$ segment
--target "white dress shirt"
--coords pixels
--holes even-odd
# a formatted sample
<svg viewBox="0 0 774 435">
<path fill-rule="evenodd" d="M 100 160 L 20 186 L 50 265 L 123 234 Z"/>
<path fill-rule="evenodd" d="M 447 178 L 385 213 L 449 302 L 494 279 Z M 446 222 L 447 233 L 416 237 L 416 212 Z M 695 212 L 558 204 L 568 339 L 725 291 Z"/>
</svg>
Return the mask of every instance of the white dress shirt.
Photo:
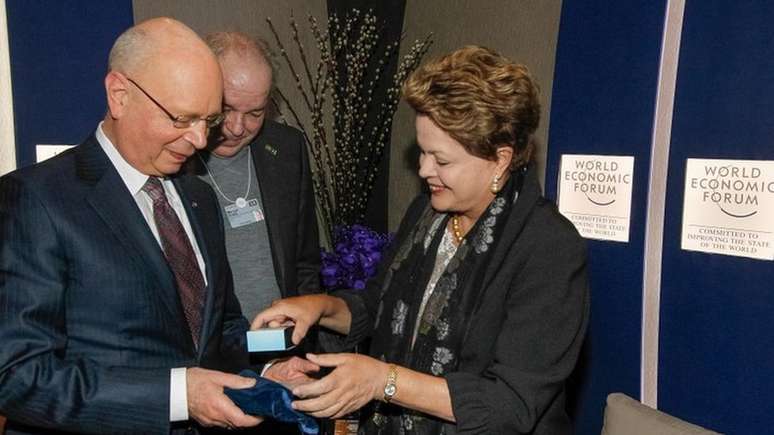
<svg viewBox="0 0 774 435">
<path fill-rule="evenodd" d="M 162 249 L 161 239 L 153 215 L 153 202 L 149 195 L 142 190 L 149 177 L 133 167 L 124 159 L 104 132 L 100 122 L 95 134 L 97 140 L 122 179 L 135 201 L 154 236 Z M 170 374 L 170 422 L 183 421 L 189 418 L 187 404 L 186 367 L 172 368 Z M 173 183 L 167 179 L 163 179 L 162 184 L 168 201 L 177 215 L 182 224 L 194 251 L 202 275 L 206 286 L 206 266 L 183 205 Z"/>
</svg>

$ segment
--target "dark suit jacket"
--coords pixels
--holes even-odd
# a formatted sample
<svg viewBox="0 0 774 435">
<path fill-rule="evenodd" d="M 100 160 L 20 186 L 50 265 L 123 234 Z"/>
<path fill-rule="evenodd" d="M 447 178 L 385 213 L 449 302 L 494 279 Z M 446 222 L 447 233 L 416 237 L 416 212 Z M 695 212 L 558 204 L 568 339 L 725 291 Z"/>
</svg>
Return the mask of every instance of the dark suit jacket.
<svg viewBox="0 0 774 435">
<path fill-rule="evenodd" d="M 218 205 L 210 186 L 193 176 L 181 176 L 174 180 L 206 264 L 207 292 L 201 340 L 197 349 L 192 341 L 177 292 L 175 280 L 159 246 L 116 170 L 93 136 L 79 146 L 38 165 L 22 169 L 0 178 L 0 379 L 0 414 L 7 415 L 9 433 L 50 433 L 52 429 L 88 433 L 169 433 L 170 368 L 195 366 L 232 370 L 247 364 L 243 341 L 247 326 L 233 292 L 231 274 L 226 257 Z"/>
<path fill-rule="evenodd" d="M 565 381 L 575 366 L 584 339 L 589 317 L 589 292 L 587 278 L 585 243 L 571 223 L 559 213 L 554 205 L 543 197 L 532 165 L 525 177 L 519 196 L 497 241 L 483 276 L 481 296 L 459 350 L 459 365 L 457 371 L 445 374 L 456 424 L 446 424 L 445 434 L 508 434 L 561 435 L 573 433 L 565 407 Z M 372 333 L 381 301 L 382 283 L 396 253 L 430 202 L 428 194 L 420 194 L 407 210 L 390 249 L 380 264 L 380 271 L 364 291 L 340 294 L 346 299 L 352 314 L 349 340 L 356 341 Z M 370 353 L 376 357 L 384 351 L 371 347 Z"/>
<path fill-rule="evenodd" d="M 250 145 L 260 188 L 276 277 L 282 296 L 287 297 L 319 292 L 320 256 L 314 194 L 308 157 L 302 134 L 299 130 L 267 119 L 262 129 Z M 198 175 L 206 175 L 206 170 L 197 157 L 189 160 L 186 171 Z"/>
</svg>

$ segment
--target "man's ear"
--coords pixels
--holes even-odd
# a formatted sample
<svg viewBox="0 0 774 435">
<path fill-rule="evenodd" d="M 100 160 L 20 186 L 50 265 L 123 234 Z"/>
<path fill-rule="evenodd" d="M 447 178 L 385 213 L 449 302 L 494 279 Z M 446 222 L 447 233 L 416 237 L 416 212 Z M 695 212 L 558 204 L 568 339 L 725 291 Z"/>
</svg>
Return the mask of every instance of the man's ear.
<svg viewBox="0 0 774 435">
<path fill-rule="evenodd" d="M 111 70 L 106 76 L 104 81 L 107 99 L 109 116 L 114 119 L 117 119 L 123 116 L 126 111 L 126 107 L 128 103 L 128 97 L 127 80 L 122 74 Z"/>
</svg>

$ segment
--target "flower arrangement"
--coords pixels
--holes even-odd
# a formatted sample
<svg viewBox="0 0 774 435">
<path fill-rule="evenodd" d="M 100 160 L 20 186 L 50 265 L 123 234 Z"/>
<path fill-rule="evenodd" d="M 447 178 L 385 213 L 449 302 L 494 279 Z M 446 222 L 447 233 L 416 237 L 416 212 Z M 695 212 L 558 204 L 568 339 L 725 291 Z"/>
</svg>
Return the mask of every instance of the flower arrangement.
<svg viewBox="0 0 774 435">
<path fill-rule="evenodd" d="M 335 246 L 331 252 L 322 251 L 322 267 L 320 275 L 323 287 L 329 291 L 343 288 L 361 290 L 365 287 L 366 281 L 376 273 L 376 268 L 381 258 L 383 250 L 391 242 L 391 235 L 380 234 L 362 225 L 355 225 L 338 227 L 334 235 Z"/>
<path fill-rule="evenodd" d="M 397 58 L 401 40 L 383 41 L 383 29 L 379 30 L 377 17 L 370 11 L 362 13 L 355 8 L 343 18 L 331 14 L 327 28 L 321 28 L 314 16 L 307 16 L 320 61 L 314 65 L 299 38 L 299 27 L 291 14 L 290 22 L 293 44 L 301 61 L 299 68 L 295 65 L 270 18 L 267 22 L 278 46 L 280 55 L 290 72 L 297 90 L 301 95 L 301 108 L 294 107 L 281 89 L 277 89 L 273 101 L 281 120 L 288 122 L 288 117 L 302 131 L 311 159 L 311 169 L 322 242 L 322 267 L 320 275 L 323 287 L 327 290 L 343 288 L 363 289 L 368 278 L 374 275 L 383 250 L 391 240 L 391 236 L 378 233 L 362 225 L 382 157 L 390 138 L 392 120 L 400 98 L 400 90 L 407 77 L 417 66 L 431 44 L 431 34 L 411 45 L 404 56 Z M 398 62 L 395 71 L 389 78 L 387 70 L 392 61 Z"/>
<path fill-rule="evenodd" d="M 294 107 L 281 89 L 277 89 L 274 104 L 281 119 L 287 123 L 288 117 L 302 131 L 311 157 L 311 169 L 323 246 L 334 247 L 341 234 L 360 231 L 340 228 L 362 223 L 381 160 L 390 137 L 392 120 L 400 98 L 400 90 L 407 77 L 417 66 L 431 43 L 431 34 L 422 40 L 415 41 L 404 56 L 398 59 L 399 40 L 383 42 L 383 31 L 379 29 L 377 17 L 370 11 L 363 13 L 355 8 L 342 19 L 334 14 L 329 17 L 327 28 L 321 28 L 316 19 L 310 15 L 308 21 L 319 55 L 319 62 L 315 65 L 310 60 L 311 56 L 300 41 L 298 25 L 291 14 L 290 22 L 293 44 L 301 60 L 299 68 L 291 60 L 288 52 L 270 18 L 267 22 L 278 46 L 280 55 L 290 71 L 297 91 L 301 94 L 301 108 Z M 386 76 L 388 64 L 399 59 L 393 77 Z"/>
<path fill-rule="evenodd" d="M 293 107 L 282 89 L 277 89 L 273 101 L 281 120 L 287 123 L 289 118 L 302 132 L 311 157 L 311 169 L 323 245 L 322 256 L 321 282 L 326 290 L 345 288 L 363 289 L 368 278 L 374 275 L 383 251 L 392 237 L 378 233 L 362 225 L 382 157 L 389 141 L 393 118 L 400 99 L 400 90 L 409 74 L 415 69 L 431 44 L 431 34 L 411 45 L 404 56 L 397 58 L 401 40 L 385 41 L 376 16 L 370 11 L 364 12 L 354 9 L 343 18 L 333 14 L 329 17 L 327 28 L 322 28 L 314 17 L 308 16 L 309 25 L 319 54 L 319 62 L 312 64 L 311 57 L 300 40 L 298 25 L 291 14 L 290 22 L 293 44 L 301 61 L 298 67 L 291 60 L 288 52 L 270 18 L 266 20 L 278 46 L 280 55 L 289 69 L 297 91 L 301 94 L 301 108 Z M 392 61 L 398 62 L 392 77 L 385 76 Z"/>
</svg>

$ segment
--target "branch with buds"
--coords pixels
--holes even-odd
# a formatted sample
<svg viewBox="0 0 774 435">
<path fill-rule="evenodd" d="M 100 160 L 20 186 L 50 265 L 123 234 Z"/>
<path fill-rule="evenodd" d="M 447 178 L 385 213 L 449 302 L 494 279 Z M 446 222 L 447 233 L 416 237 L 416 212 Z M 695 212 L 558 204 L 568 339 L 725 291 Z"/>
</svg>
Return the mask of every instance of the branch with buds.
<svg viewBox="0 0 774 435">
<path fill-rule="evenodd" d="M 402 38 L 392 41 L 385 41 L 383 29 L 379 29 L 377 17 L 370 10 L 364 13 L 354 9 L 342 19 L 335 15 L 330 16 L 327 28 L 321 28 L 315 17 L 308 16 L 309 25 L 320 60 L 315 66 L 299 37 L 299 28 L 292 14 L 290 20 L 292 45 L 300 60 L 300 66 L 293 62 L 271 19 L 266 19 L 277 44 L 281 58 L 288 68 L 301 102 L 299 107 L 293 107 L 286 95 L 288 90 L 276 89 L 276 97 L 273 101 L 282 121 L 292 123 L 302 131 L 312 161 L 311 168 L 318 213 L 323 229 L 323 244 L 330 247 L 337 227 L 353 225 L 363 221 L 382 158 L 390 140 L 392 121 L 400 99 L 400 90 L 408 75 L 416 68 L 431 44 L 431 34 L 413 43 L 405 55 L 398 59 L 398 52 Z M 392 77 L 384 77 L 388 65 L 397 59 L 398 65 Z"/>
</svg>

